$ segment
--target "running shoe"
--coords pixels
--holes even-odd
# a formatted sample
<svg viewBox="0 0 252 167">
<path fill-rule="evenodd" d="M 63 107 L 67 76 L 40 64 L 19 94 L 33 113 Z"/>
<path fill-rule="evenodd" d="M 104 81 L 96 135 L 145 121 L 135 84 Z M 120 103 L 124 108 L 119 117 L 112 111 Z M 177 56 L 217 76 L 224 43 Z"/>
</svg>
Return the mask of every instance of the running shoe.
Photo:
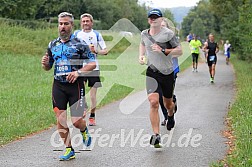
<svg viewBox="0 0 252 167">
<path fill-rule="evenodd" d="M 161 148 L 162 147 L 160 143 L 161 143 L 161 138 L 159 134 L 155 134 L 157 135 L 152 135 L 150 139 L 150 144 L 155 146 L 153 147 L 155 148 Z"/>
<path fill-rule="evenodd" d="M 214 78 L 212 76 L 210 79 L 211 84 L 212 83 L 214 83 Z"/>
<path fill-rule="evenodd" d="M 60 161 L 67 161 L 73 159 L 75 159 L 75 154 L 74 150 L 71 150 L 71 148 L 66 148 L 66 152 L 64 153 L 65 154 L 59 157 Z"/>
<path fill-rule="evenodd" d="M 89 120 L 89 126 L 95 126 L 96 124 L 95 117 L 90 117 Z"/>
<path fill-rule="evenodd" d="M 89 147 L 91 144 L 92 139 L 91 136 L 88 131 L 88 130 L 87 126 L 84 132 L 81 132 L 83 138 L 83 142 L 86 147 Z"/>
<path fill-rule="evenodd" d="M 175 122 L 174 117 L 174 113 L 173 116 L 168 116 L 168 121 L 166 126 L 168 131 L 170 131 L 173 127 L 174 129 Z"/>
<path fill-rule="evenodd" d="M 165 126 L 166 125 L 166 121 L 165 119 L 162 123 L 161 121 L 161 126 Z"/>
</svg>

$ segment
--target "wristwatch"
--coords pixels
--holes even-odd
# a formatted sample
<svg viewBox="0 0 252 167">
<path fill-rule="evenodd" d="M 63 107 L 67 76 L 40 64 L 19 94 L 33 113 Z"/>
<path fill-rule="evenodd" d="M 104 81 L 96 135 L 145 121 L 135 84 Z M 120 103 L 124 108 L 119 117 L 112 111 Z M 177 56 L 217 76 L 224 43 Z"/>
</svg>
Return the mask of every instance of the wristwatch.
<svg viewBox="0 0 252 167">
<path fill-rule="evenodd" d="M 81 70 L 77 70 L 78 75 L 80 76 L 82 74 Z"/>
<path fill-rule="evenodd" d="M 165 50 L 166 49 L 162 48 L 161 52 L 165 54 Z"/>
</svg>

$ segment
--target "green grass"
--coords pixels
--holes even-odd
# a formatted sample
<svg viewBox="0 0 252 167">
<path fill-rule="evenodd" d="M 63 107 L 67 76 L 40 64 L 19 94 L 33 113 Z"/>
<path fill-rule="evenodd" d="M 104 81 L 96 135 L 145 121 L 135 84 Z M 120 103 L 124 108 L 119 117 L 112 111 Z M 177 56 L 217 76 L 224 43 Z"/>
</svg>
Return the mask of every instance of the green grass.
<svg viewBox="0 0 252 167">
<path fill-rule="evenodd" d="M 1 117 L 0 118 L 0 145 L 8 142 L 14 139 L 24 135 L 44 129 L 55 123 L 54 114 L 51 109 L 52 108 L 50 104 L 51 103 L 50 90 L 52 78 L 51 74 L 43 72 L 40 65 L 38 57 L 32 57 L 25 55 L 1 54 L 1 64 L 0 69 L 1 73 L 0 82 L 0 104 L 1 108 L 0 113 Z"/>
<path fill-rule="evenodd" d="M 252 67 L 251 63 L 250 63 L 236 59 L 238 58 L 233 54 L 231 58 L 231 61 L 233 65 L 235 70 L 236 80 L 236 86 L 237 92 L 235 101 L 232 106 L 227 116 L 231 119 L 231 125 L 230 129 L 235 137 L 234 145 L 235 144 L 234 150 L 231 155 L 227 155 L 226 159 L 222 162 L 213 164 L 212 167 L 218 167 L 223 166 L 226 162 L 229 166 L 238 167 L 252 167 L 252 113 L 251 115 L 252 107 L 252 74 L 251 76 Z"/>
<path fill-rule="evenodd" d="M 0 146 L 19 138 L 47 128 L 57 123 L 52 109 L 51 98 L 51 93 L 53 77 L 53 70 L 47 72 L 42 69 L 40 62 L 50 40 L 54 39 L 57 35 L 57 29 L 50 29 L 32 30 L 17 26 L 10 26 L 0 22 L 0 40 L 2 41 L 0 44 L 0 84 L 0 123 Z M 130 94 L 145 89 L 145 76 L 141 74 L 147 68 L 138 64 L 138 57 L 139 35 L 135 38 L 123 39 L 118 43 L 120 37 L 113 34 L 104 34 L 108 36 L 113 36 L 113 41 L 107 41 L 106 43 L 109 49 L 113 51 L 106 57 L 99 57 L 99 62 L 101 66 L 101 74 L 103 87 L 98 89 L 97 100 L 98 98 L 98 107 L 100 107 L 117 100 L 121 99 Z M 187 62 L 187 51 L 184 51 L 184 56 L 180 57 L 181 62 Z M 187 64 L 183 63 L 182 68 L 186 68 Z"/>
</svg>

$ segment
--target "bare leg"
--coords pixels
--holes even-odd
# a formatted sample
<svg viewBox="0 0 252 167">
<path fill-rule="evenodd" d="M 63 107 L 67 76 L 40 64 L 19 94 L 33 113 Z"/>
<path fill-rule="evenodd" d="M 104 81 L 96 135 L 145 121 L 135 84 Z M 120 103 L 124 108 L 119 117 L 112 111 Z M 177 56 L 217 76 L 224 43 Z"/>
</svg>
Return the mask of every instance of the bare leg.
<svg viewBox="0 0 252 167">
<path fill-rule="evenodd" d="M 213 64 L 212 67 L 212 69 L 211 74 L 214 79 L 215 73 L 215 66 L 217 65 Z"/>
<path fill-rule="evenodd" d="M 59 110 L 54 113 L 56 113 L 57 121 L 57 127 L 59 134 L 63 141 L 66 146 L 67 147 L 71 147 L 71 141 L 69 131 L 69 129 L 67 125 L 67 112 L 64 110 Z"/>
<path fill-rule="evenodd" d="M 97 100 L 96 101 L 97 88 L 92 87 L 90 90 L 90 94 L 91 104 L 91 113 L 95 113 Z"/>
<path fill-rule="evenodd" d="M 150 103 L 150 119 L 152 126 L 153 131 L 155 134 L 159 134 L 160 127 L 159 126 L 160 120 L 158 111 L 159 105 L 159 94 L 157 93 L 151 93 L 150 95 L 149 93 L 148 99 Z"/>
<path fill-rule="evenodd" d="M 211 79 L 213 77 L 212 74 L 212 66 L 209 66 L 209 72 Z"/>
<path fill-rule="evenodd" d="M 73 123 L 73 125 L 77 128 L 81 130 L 79 131 L 84 131 L 86 128 L 86 121 L 81 117 L 72 117 L 71 119 Z"/>
<path fill-rule="evenodd" d="M 163 96 L 164 104 L 168 111 L 168 116 L 173 116 L 174 112 L 174 107 L 173 98 L 167 98 Z"/>
</svg>

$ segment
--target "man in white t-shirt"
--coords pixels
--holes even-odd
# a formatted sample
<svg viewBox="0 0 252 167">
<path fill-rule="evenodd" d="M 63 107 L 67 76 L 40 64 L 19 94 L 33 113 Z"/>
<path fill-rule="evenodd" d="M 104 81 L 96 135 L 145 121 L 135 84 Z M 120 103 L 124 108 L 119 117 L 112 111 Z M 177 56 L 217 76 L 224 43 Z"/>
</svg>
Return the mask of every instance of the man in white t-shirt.
<svg viewBox="0 0 252 167">
<path fill-rule="evenodd" d="M 85 78 L 85 85 L 88 81 L 88 86 L 91 87 L 90 91 L 91 107 L 91 111 L 89 119 L 89 125 L 91 126 L 95 126 L 96 124 L 95 120 L 96 100 L 97 88 L 102 86 L 101 84 L 99 67 L 97 57 L 97 55 L 107 55 L 108 53 L 107 48 L 106 50 L 106 45 L 101 34 L 98 32 L 92 29 L 93 25 L 93 18 L 91 14 L 86 13 L 80 16 L 80 22 L 82 30 L 76 30 L 74 34 L 79 38 L 83 40 L 89 45 L 90 49 L 95 55 L 96 64 L 96 68 L 90 73 Z"/>
<path fill-rule="evenodd" d="M 226 42 L 224 45 L 224 54 L 226 57 L 226 63 L 228 66 L 229 62 L 230 56 L 230 51 L 231 45 L 227 39 Z"/>
</svg>

